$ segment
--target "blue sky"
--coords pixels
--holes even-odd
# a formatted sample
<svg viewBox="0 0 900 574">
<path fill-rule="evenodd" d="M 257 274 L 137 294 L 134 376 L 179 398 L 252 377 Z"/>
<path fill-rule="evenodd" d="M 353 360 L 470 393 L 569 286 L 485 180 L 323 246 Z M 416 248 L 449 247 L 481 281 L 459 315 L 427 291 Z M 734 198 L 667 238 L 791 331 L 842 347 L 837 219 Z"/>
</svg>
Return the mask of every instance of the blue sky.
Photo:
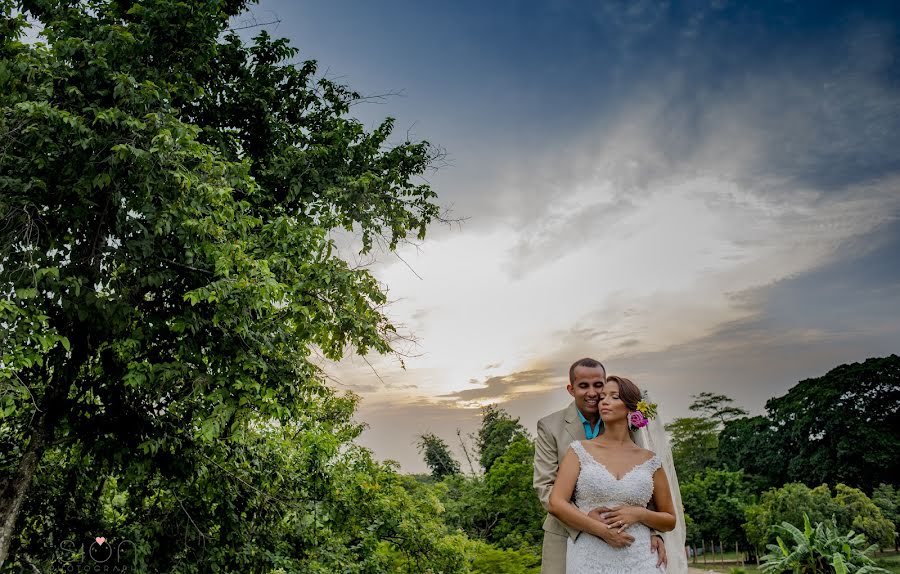
<svg viewBox="0 0 900 574">
<path fill-rule="evenodd" d="M 318 59 L 319 73 L 369 95 L 395 94 L 353 107 L 353 113 L 371 127 L 387 116 L 397 117 L 396 142 L 408 133 L 446 148 L 448 164 L 427 177 L 461 225 L 435 226 L 425 243 L 403 247 L 400 259 L 384 252 L 370 268 L 389 290 L 391 316 L 418 339 L 402 371 L 394 358 L 369 357 L 379 376 L 365 362 L 351 360 L 327 367 L 340 384 L 364 397 L 358 417 L 370 425 L 361 442 L 413 472 L 425 468 L 414 448 L 416 434 L 430 430 L 449 440 L 474 428 L 481 403 L 498 402 L 532 430 L 538 417 L 568 404 L 564 386 L 568 364 L 586 354 L 605 361 L 610 371 L 631 376 L 657 397 L 664 420 L 686 415 L 691 394 L 706 390 L 726 393 L 753 412 L 803 378 L 820 375 L 836 365 L 900 351 L 900 122 L 900 5 L 893 2 L 749 2 L 549 1 L 544 2 L 266 1 L 251 11 L 270 33 L 291 38 L 302 59 Z"/>
</svg>

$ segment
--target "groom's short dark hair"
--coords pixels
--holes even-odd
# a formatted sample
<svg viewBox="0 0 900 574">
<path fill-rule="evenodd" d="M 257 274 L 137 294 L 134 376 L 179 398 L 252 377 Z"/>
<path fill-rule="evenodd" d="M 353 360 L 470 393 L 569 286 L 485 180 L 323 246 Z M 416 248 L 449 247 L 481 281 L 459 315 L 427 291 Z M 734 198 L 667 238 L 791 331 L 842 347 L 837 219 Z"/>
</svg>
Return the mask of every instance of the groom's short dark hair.
<svg viewBox="0 0 900 574">
<path fill-rule="evenodd" d="M 606 369 L 602 363 L 592 358 L 582 358 L 572 364 L 569 370 L 569 378 L 570 384 L 574 383 L 575 375 L 575 369 L 579 367 L 592 368 L 600 367 L 604 372 L 604 376 L 606 373 Z"/>
</svg>

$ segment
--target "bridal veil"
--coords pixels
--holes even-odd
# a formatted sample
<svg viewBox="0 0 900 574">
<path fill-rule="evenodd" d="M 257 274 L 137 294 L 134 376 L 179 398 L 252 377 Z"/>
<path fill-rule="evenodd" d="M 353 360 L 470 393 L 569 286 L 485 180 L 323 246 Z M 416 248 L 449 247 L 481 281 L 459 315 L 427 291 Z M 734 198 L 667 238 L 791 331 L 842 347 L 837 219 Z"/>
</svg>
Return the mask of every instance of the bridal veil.
<svg viewBox="0 0 900 574">
<path fill-rule="evenodd" d="M 668 480 L 676 513 L 676 525 L 673 531 L 662 533 L 666 548 L 668 565 L 667 574 L 687 574 L 688 566 L 685 548 L 686 531 L 684 513 L 677 476 L 675 470 L 671 448 L 659 415 L 650 420 L 647 426 L 632 432 L 633 439 L 638 446 L 653 451 L 660 459 Z M 646 401 L 651 402 L 645 391 L 644 396 Z"/>
</svg>

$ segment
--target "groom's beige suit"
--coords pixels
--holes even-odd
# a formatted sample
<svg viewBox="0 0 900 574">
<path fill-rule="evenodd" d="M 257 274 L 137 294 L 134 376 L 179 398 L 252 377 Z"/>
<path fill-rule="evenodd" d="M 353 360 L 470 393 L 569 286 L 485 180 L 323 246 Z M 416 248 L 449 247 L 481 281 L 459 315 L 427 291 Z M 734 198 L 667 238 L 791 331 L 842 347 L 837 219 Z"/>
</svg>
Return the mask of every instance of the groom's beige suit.
<svg viewBox="0 0 900 574">
<path fill-rule="evenodd" d="M 586 439 L 585 430 L 574 401 L 568 407 L 538 420 L 535 447 L 533 485 L 545 509 L 548 509 L 550 493 L 555 482 L 559 467 L 573 441 Z M 565 574 L 566 562 L 567 536 L 574 540 L 581 532 L 567 526 L 552 515 L 548 514 L 543 525 L 544 533 L 541 570 L 541 574 Z"/>
</svg>

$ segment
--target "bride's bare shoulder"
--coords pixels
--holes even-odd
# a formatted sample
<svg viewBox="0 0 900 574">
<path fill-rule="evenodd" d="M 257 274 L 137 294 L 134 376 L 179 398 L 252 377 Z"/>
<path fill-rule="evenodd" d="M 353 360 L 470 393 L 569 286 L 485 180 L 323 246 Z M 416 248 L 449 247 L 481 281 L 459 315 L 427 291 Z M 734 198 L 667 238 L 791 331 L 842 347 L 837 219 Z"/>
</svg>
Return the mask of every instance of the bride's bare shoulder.
<svg viewBox="0 0 900 574">
<path fill-rule="evenodd" d="M 649 460 L 655 456 L 655 452 L 654 452 L 650 450 L 638 447 L 637 446 L 637 450 L 641 455 L 644 460 Z"/>
</svg>

